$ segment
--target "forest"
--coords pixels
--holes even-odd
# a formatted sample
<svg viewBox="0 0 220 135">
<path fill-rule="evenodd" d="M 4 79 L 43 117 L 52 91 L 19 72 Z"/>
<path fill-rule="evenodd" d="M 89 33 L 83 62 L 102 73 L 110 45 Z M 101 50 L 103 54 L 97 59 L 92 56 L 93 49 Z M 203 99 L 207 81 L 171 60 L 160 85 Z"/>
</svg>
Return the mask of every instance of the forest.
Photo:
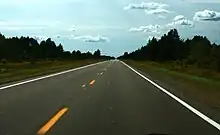
<svg viewBox="0 0 220 135">
<path fill-rule="evenodd" d="M 220 71 L 220 45 L 214 44 L 216 43 L 212 43 L 205 37 L 196 35 L 191 39 L 181 39 L 176 29 L 171 29 L 168 33 L 163 35 L 160 39 L 153 38 L 144 46 L 130 53 L 126 52 L 121 56 L 120 55 L 119 59 L 126 59 L 142 61 L 153 61 L 163 63 L 170 62 L 174 62 L 184 67 L 186 67 L 189 65 L 193 65 L 200 68 L 208 69 L 218 71 Z"/>
<path fill-rule="evenodd" d="M 56 43 L 49 38 L 48 39 L 44 41 L 44 40 L 39 43 L 36 39 L 29 37 L 16 37 L 6 38 L 4 35 L 0 34 L 0 57 L 1 63 L 14 62 L 24 62 L 22 61 L 29 62 L 39 61 L 50 60 L 74 60 L 95 59 L 112 59 L 113 57 L 101 55 L 101 51 L 99 49 L 93 53 L 89 52 L 83 53 L 78 50 L 76 52 L 75 50 L 71 52 L 69 51 L 65 51 L 62 44 L 56 45 Z"/>
</svg>

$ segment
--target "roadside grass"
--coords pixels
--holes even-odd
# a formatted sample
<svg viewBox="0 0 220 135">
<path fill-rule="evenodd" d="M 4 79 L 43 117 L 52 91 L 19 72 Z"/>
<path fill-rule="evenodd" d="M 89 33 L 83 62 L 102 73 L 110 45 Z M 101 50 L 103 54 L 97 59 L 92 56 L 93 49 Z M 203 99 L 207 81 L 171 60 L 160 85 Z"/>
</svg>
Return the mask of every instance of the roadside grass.
<svg viewBox="0 0 220 135">
<path fill-rule="evenodd" d="M 184 95 L 200 102 L 202 102 L 216 109 L 220 110 L 220 74 L 217 72 L 201 69 L 199 69 L 195 67 L 190 66 L 186 67 L 183 68 L 178 65 L 173 65 L 169 63 L 159 63 L 153 62 L 133 61 L 126 61 L 127 63 L 136 68 L 146 73 L 151 77 L 154 79 L 161 81 L 170 86 L 176 90 L 183 95 Z"/>
<path fill-rule="evenodd" d="M 32 63 L 31 62 L 13 63 L 0 64 L 0 84 L 8 83 L 11 82 L 25 79 L 29 78 L 57 72 L 65 70 L 82 66 L 94 63 L 101 61 L 102 60 L 97 60 L 89 59 L 91 60 L 65 61 L 44 61 Z"/>
</svg>

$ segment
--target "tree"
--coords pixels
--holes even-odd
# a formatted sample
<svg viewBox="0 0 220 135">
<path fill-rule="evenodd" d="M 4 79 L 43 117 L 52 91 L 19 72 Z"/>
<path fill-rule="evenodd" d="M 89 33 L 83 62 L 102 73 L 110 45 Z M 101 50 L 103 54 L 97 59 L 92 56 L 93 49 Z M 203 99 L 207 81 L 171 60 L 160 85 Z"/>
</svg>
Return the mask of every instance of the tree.
<svg viewBox="0 0 220 135">
<path fill-rule="evenodd" d="M 128 52 L 125 52 L 124 54 L 125 58 L 128 54 Z"/>
<path fill-rule="evenodd" d="M 93 55 L 95 56 L 93 57 L 100 57 L 101 55 L 101 51 L 99 49 L 95 51 Z"/>
<path fill-rule="evenodd" d="M 197 36 L 193 36 L 195 37 L 191 40 L 190 45 L 190 50 L 189 59 L 199 66 L 200 67 L 204 67 L 208 66 L 208 65 L 210 61 L 211 55 L 211 49 L 212 47 L 209 40 L 205 37 Z"/>
<path fill-rule="evenodd" d="M 111 58 L 109 57 L 101 56 L 101 54 L 100 50 L 98 50 L 94 53 L 94 57 L 91 52 L 89 52 L 83 53 L 78 50 L 79 51 L 72 51 L 72 54 L 68 51 L 64 51 L 63 46 L 62 44 L 56 45 L 56 44 L 50 37 L 46 40 L 44 40 L 39 43 L 36 39 L 28 37 L 23 37 L 22 35 L 19 39 L 19 37 L 15 37 L 5 38 L 5 36 L 0 33 L 0 59 L 2 62 L 5 61 L 10 61 L 14 62 L 21 61 L 31 61 L 31 62 L 39 60 L 63 60 L 67 59 L 78 60 L 94 58 Z"/>
<path fill-rule="evenodd" d="M 188 64 L 197 66 L 201 68 L 210 69 L 212 69 L 220 71 L 220 46 L 215 44 L 211 44 L 207 37 L 198 36 L 194 36 L 192 39 L 188 39 L 184 40 L 180 39 L 178 32 L 176 29 L 172 29 L 166 34 L 164 34 L 158 41 L 156 38 L 152 38 L 152 39 L 148 41 L 147 45 L 143 46 L 140 48 L 130 53 L 125 52 L 124 55 L 123 55 L 118 58 L 123 59 L 144 60 L 148 60 L 162 62 L 170 62 L 177 61 L 181 63 L 181 67 L 184 64 Z"/>
</svg>

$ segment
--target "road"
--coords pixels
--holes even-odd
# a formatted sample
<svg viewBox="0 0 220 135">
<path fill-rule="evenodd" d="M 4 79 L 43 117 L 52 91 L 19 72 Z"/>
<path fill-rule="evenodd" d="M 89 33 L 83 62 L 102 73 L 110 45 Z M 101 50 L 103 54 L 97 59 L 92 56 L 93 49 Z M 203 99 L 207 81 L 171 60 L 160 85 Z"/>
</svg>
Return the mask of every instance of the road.
<svg viewBox="0 0 220 135">
<path fill-rule="evenodd" d="M 175 135 L 220 135 L 220 131 L 211 124 L 206 121 L 177 101 L 159 89 L 130 69 L 120 61 L 108 61 L 100 64 L 94 65 L 74 71 L 47 78 L 7 88 L 0 90 L 0 135 L 34 135 L 38 134 L 55 135 L 145 135 L 155 133 Z"/>
</svg>

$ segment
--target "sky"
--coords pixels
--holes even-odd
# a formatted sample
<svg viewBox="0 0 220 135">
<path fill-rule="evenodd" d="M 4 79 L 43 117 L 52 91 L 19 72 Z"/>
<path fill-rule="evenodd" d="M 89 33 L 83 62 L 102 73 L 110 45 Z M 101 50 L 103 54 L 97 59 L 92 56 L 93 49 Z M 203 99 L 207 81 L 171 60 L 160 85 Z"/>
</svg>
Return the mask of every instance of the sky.
<svg viewBox="0 0 220 135">
<path fill-rule="evenodd" d="M 48 38 L 52 38 L 57 44 L 62 43 L 65 50 L 71 51 L 74 50 L 79 50 L 84 52 L 89 51 L 93 51 L 100 49 L 103 54 L 108 55 L 118 56 L 124 53 L 125 51 L 130 52 L 139 48 L 147 43 L 147 41 L 153 37 L 159 38 L 173 28 L 177 28 L 182 39 L 191 38 L 195 35 L 207 36 L 211 41 L 220 44 L 220 0 L 0 0 L 0 32 L 7 37 L 18 36 L 28 36 L 33 37 L 39 41 L 39 42 Z"/>
</svg>

